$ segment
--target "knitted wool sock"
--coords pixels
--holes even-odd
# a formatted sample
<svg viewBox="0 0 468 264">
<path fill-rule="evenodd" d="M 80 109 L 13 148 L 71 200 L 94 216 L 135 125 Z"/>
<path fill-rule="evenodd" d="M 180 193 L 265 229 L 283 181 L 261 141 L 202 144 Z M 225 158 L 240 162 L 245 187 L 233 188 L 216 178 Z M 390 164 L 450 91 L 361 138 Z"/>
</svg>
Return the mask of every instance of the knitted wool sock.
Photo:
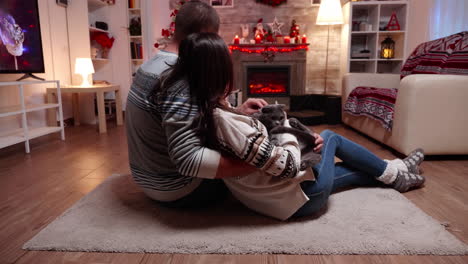
<svg viewBox="0 0 468 264">
<path fill-rule="evenodd" d="M 406 165 L 403 161 L 402 159 L 398 159 L 388 160 L 385 159 L 384 161 L 386 161 L 388 163 L 392 163 L 392 165 L 396 167 L 398 170 L 407 171 L 408 171 L 408 167 Z"/>
<path fill-rule="evenodd" d="M 418 187 L 422 185 L 425 181 L 425 177 L 423 176 L 404 171 L 398 170 L 397 176 L 392 186 L 394 189 L 402 193 L 408 191 L 409 189 Z"/>
<path fill-rule="evenodd" d="M 392 161 L 387 161 L 387 166 L 383 173 L 378 177 L 376 179 L 386 184 L 392 184 L 396 179 L 399 171 L 397 165 Z"/>
<path fill-rule="evenodd" d="M 408 169 L 408 171 L 412 173 L 419 174 L 419 166 L 422 162 L 424 159 L 424 153 L 423 149 L 419 148 L 414 150 L 404 159 L 403 158 L 403 163 L 405 164 Z"/>
</svg>

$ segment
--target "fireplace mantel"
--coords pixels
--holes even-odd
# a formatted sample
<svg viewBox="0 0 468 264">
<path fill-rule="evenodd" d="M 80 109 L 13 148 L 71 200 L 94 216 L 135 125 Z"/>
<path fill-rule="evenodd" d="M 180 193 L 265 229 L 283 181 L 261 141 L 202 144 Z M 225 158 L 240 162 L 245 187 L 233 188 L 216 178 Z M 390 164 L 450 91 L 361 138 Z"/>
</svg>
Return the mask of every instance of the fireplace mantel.
<svg viewBox="0 0 468 264">
<path fill-rule="evenodd" d="M 289 95 L 304 95 L 306 84 L 306 66 L 307 52 L 309 44 L 241 44 L 239 45 L 230 45 L 229 47 L 232 53 L 232 57 L 234 66 L 234 89 L 241 91 L 241 102 L 247 100 L 247 67 L 267 67 L 288 66 L 290 69 Z M 289 108 L 289 96 L 281 96 L 275 97 L 269 96 L 264 98 L 267 102 L 272 103 L 278 102 L 284 104 Z"/>
</svg>

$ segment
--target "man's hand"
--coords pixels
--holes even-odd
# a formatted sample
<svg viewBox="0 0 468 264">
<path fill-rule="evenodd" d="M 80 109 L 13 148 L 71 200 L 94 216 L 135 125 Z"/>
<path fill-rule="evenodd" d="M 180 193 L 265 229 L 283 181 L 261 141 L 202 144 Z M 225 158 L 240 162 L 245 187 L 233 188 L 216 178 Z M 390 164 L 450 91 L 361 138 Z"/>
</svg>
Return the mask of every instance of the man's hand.
<svg viewBox="0 0 468 264">
<path fill-rule="evenodd" d="M 313 151 L 317 153 L 320 153 L 323 146 L 324 141 L 322 137 L 319 134 L 315 133 L 313 135 L 315 138 L 315 142 L 316 146 Z"/>
<path fill-rule="evenodd" d="M 247 115 L 251 115 L 259 111 L 260 109 L 268 104 L 265 100 L 261 99 L 250 98 L 237 108 L 240 112 Z"/>
</svg>

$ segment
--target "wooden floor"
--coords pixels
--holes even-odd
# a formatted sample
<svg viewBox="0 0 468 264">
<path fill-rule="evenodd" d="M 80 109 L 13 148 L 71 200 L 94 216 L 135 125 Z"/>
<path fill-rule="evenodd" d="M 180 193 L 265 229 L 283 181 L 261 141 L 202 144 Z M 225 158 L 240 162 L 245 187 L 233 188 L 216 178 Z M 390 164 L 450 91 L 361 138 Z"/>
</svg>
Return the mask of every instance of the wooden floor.
<svg viewBox="0 0 468 264">
<path fill-rule="evenodd" d="M 281 255 L 195 255 L 173 254 L 137 254 L 25 251 L 21 249 L 22 245 L 62 213 L 113 173 L 129 173 L 128 158 L 125 131 L 123 127 L 109 126 L 108 134 L 99 135 L 94 126 L 71 127 L 66 129 L 66 141 L 62 143 L 56 135 L 46 136 L 33 141 L 31 155 L 26 155 L 21 144 L 0 150 L 0 263 L 180 263 L 425 263 L 468 263 L 468 256 L 451 256 L 447 257 L 431 256 L 366 256 L 303 256 Z M 468 161 L 466 157 L 437 157 L 423 163 L 422 168 L 427 178 L 426 187 L 404 194 L 416 205 L 439 221 L 447 224 L 449 232 L 468 244 Z M 365 146 L 382 158 L 395 158 L 394 154 L 386 148 L 351 130 L 342 126 L 321 126 L 314 128 L 318 131 L 329 128 Z"/>
</svg>

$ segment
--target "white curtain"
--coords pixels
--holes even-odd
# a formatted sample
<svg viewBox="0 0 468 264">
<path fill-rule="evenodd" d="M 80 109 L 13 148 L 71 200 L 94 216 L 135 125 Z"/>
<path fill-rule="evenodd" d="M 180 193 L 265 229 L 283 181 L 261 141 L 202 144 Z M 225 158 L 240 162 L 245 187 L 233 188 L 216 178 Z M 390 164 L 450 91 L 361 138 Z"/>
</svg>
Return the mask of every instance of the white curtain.
<svg viewBox="0 0 468 264">
<path fill-rule="evenodd" d="M 434 4 L 433 3 L 432 13 L 430 17 L 430 27 L 429 32 L 431 40 L 443 37 L 463 31 L 468 31 L 468 0 L 433 0 Z"/>
</svg>

